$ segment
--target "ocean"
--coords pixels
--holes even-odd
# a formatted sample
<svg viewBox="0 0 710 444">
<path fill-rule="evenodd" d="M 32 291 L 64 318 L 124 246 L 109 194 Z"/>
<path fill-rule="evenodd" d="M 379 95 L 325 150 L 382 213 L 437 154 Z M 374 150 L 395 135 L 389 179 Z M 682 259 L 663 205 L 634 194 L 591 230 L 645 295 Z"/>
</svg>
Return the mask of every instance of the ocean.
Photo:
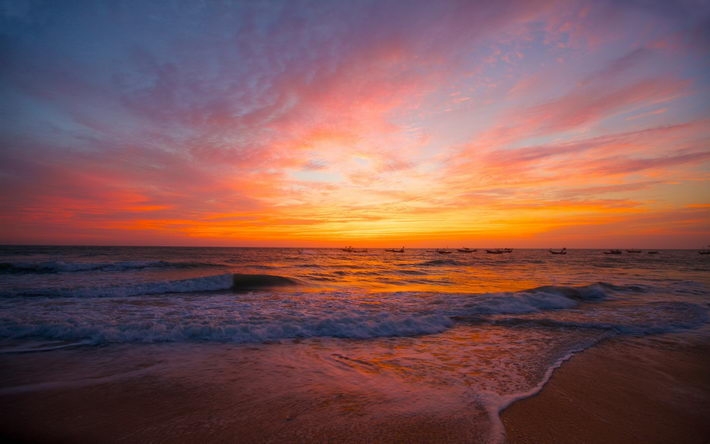
<svg viewBox="0 0 710 444">
<path fill-rule="evenodd" d="M 341 249 L 126 247 L 8 247 L 0 247 L 0 400 L 17 400 L 28 394 L 82 393 L 95 398 L 90 416 L 105 407 L 104 423 L 26 405 L 22 418 L 61 418 L 28 432 L 0 422 L 0 432 L 44 440 L 130 442 L 137 437 L 185 437 L 186 442 L 329 442 L 334 435 L 344 442 L 392 442 L 392 424 L 397 424 L 400 438 L 423 424 L 438 434 L 421 442 L 505 442 L 505 433 L 499 415 L 507 405 L 540 392 L 555 370 L 574 355 L 610 339 L 639 338 L 650 350 L 659 342 L 710 341 L 710 257 L 695 250 L 663 250 L 607 254 L 602 250 L 569 250 L 564 255 L 542 250 L 515 249 L 508 253 L 492 254 L 481 248 L 475 251 L 406 249 L 401 253 L 375 249 L 345 251 Z M 129 408 L 153 412 L 153 416 L 127 414 Z M 129 406 L 115 422 L 117 405 Z"/>
</svg>

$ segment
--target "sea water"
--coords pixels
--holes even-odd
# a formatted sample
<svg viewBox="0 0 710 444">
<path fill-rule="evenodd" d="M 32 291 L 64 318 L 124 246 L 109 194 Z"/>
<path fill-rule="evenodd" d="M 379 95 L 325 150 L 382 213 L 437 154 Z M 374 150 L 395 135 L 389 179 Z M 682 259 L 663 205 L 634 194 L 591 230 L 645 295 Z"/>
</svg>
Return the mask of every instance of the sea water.
<svg viewBox="0 0 710 444">
<path fill-rule="evenodd" d="M 230 421 L 257 421 L 278 407 L 289 412 L 282 428 L 265 428 L 265 440 L 304 440 L 327 437 L 330 429 L 376 431 L 385 421 L 438 421 L 452 434 L 441 441 L 500 442 L 505 438 L 498 414 L 507 404 L 538 392 L 556 368 L 573 355 L 609 338 L 677 334 L 708 336 L 710 297 L 710 257 L 688 249 L 609 255 L 600 250 L 569 250 L 567 255 L 554 255 L 545 250 L 517 250 L 499 255 L 484 251 L 440 253 L 434 250 L 412 249 L 400 254 L 379 249 L 348 251 L 337 249 L 83 247 L 1 247 L 0 252 L 0 357 L 7 362 L 20 354 L 52 355 L 59 363 L 49 381 L 45 375 L 34 379 L 4 371 L 0 396 L 46 390 L 64 390 L 130 380 L 150 375 L 204 388 L 202 397 L 221 407 L 221 422 L 210 422 L 210 431 L 240 428 Z M 215 388 L 228 386 L 234 393 L 228 400 Z M 234 382 L 246 373 L 249 381 Z"/>
</svg>

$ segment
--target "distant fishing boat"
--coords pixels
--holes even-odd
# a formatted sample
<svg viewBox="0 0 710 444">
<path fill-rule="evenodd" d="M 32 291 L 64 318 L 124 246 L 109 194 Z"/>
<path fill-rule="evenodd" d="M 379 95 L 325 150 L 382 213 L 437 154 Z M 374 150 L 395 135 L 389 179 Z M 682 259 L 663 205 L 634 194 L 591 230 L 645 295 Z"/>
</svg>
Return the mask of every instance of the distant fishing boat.
<svg viewBox="0 0 710 444">
<path fill-rule="evenodd" d="M 709 244 L 708 249 L 702 249 L 698 251 L 699 253 L 700 254 L 705 255 L 710 254 L 710 246 Z"/>
<path fill-rule="evenodd" d="M 491 254 L 502 254 L 507 252 L 501 249 L 488 249 L 487 248 L 486 253 Z"/>
<path fill-rule="evenodd" d="M 626 252 L 629 253 L 641 253 L 642 251 L 643 250 L 635 249 L 627 249 Z"/>
<path fill-rule="evenodd" d="M 604 254 L 618 255 L 622 254 L 622 251 L 618 249 L 612 249 L 610 250 L 604 251 Z"/>
<path fill-rule="evenodd" d="M 404 253 L 404 247 L 403 247 L 399 249 L 386 249 L 385 251 L 389 252 L 398 253 Z"/>
<path fill-rule="evenodd" d="M 647 254 L 658 254 L 659 252 L 660 251 L 652 250 L 650 251 L 648 251 Z"/>
<path fill-rule="evenodd" d="M 464 248 L 460 248 L 456 250 L 459 252 L 466 253 L 470 253 L 478 251 L 476 249 L 472 249 L 465 247 Z"/>
<path fill-rule="evenodd" d="M 342 251 L 352 253 L 356 253 L 367 252 L 367 249 L 356 249 L 351 246 L 348 246 L 341 249 Z"/>
<path fill-rule="evenodd" d="M 559 250 L 550 249 L 549 252 L 552 254 L 564 255 L 568 253 L 567 252 L 566 248 L 563 248 Z"/>
<path fill-rule="evenodd" d="M 439 254 L 450 254 L 453 252 L 450 250 L 442 249 L 438 249 L 435 251 Z"/>
</svg>

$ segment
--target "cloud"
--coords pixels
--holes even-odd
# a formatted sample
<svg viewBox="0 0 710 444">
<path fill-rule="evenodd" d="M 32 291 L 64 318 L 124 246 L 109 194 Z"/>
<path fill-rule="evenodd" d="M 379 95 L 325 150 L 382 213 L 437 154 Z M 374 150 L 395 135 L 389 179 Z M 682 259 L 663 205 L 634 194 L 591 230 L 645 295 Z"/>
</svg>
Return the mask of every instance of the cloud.
<svg viewBox="0 0 710 444">
<path fill-rule="evenodd" d="M 594 163 L 587 168 L 587 172 L 592 174 L 596 173 L 608 175 L 635 173 L 650 169 L 669 169 L 681 164 L 696 164 L 710 160 L 710 152 L 706 151 L 695 151 L 697 152 L 677 153 L 660 157 L 640 158 L 609 157 Z"/>
<path fill-rule="evenodd" d="M 633 50 L 615 59 L 600 70 L 593 73 L 589 76 L 581 81 L 581 85 L 585 85 L 593 83 L 605 85 L 611 82 L 616 82 L 621 75 L 631 71 L 638 70 L 641 65 L 653 58 L 653 53 L 649 48 L 641 47 Z"/>
<path fill-rule="evenodd" d="M 619 88 L 609 89 L 601 86 L 584 90 L 573 91 L 558 99 L 539 105 L 531 107 L 511 117 L 511 120 L 520 119 L 522 131 L 530 131 L 532 135 L 566 131 L 589 125 L 622 112 L 648 105 L 662 103 L 677 97 L 687 91 L 688 82 L 674 79 L 650 79 L 640 81 L 634 84 Z"/>
<path fill-rule="evenodd" d="M 16 234 L 30 220 L 35 234 L 60 226 L 65 238 L 104 239 L 127 231 L 140 240 L 151 239 L 147 233 L 164 233 L 164 241 L 228 238 L 286 239 L 301 236 L 317 240 L 317 234 L 386 236 L 388 232 L 425 237 L 428 229 L 461 236 L 477 217 L 481 222 L 511 218 L 506 212 L 547 205 L 551 220 L 562 212 L 557 200 L 576 215 L 647 206 L 652 191 L 692 170 L 702 180 L 707 134 L 699 119 L 699 104 L 708 79 L 697 74 L 697 61 L 685 51 L 668 51 L 655 44 L 667 40 L 691 47 L 685 39 L 704 19 L 686 4 L 671 13 L 660 4 L 641 14 L 636 3 L 527 1 L 475 2 L 453 0 L 440 2 L 421 1 L 341 2 L 310 1 L 242 2 L 115 2 L 37 3 L 1 15 L 0 56 L 5 64 L 0 76 L 0 145 L 0 185 L 6 190 L 1 197 L 4 227 Z M 535 219 L 521 214 L 519 224 Z"/>
</svg>

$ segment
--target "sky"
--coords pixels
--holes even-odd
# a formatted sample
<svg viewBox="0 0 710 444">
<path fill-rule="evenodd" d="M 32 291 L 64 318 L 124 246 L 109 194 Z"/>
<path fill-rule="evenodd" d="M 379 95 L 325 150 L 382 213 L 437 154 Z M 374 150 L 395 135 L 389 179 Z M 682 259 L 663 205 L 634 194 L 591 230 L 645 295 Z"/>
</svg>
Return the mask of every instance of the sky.
<svg viewBox="0 0 710 444">
<path fill-rule="evenodd" d="M 702 248 L 710 244 L 710 0 L 549 1 L 545 0 L 447 1 L 416 0 L 150 1 L 0 0 L 0 244 L 275 246 L 598 248 Z"/>
</svg>

